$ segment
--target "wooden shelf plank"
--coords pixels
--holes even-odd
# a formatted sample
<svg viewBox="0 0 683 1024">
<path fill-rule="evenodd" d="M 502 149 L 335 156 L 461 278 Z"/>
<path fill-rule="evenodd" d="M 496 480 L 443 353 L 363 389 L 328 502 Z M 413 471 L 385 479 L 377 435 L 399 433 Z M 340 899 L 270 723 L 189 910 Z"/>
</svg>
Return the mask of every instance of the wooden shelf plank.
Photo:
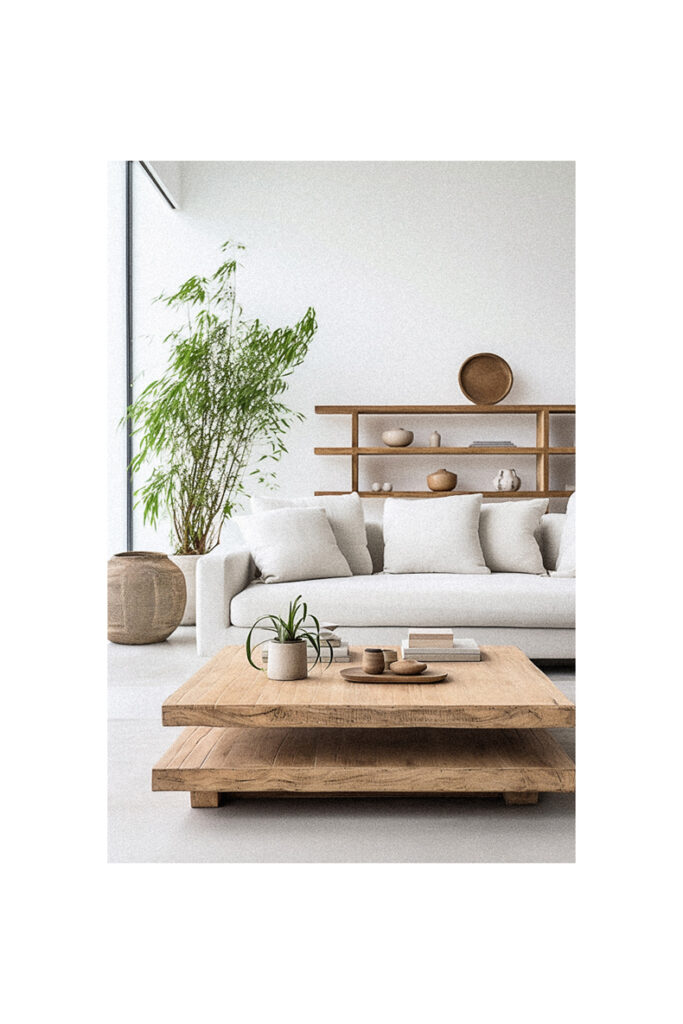
<svg viewBox="0 0 683 1024">
<path fill-rule="evenodd" d="M 438 498 L 452 496 L 472 494 L 481 494 L 486 498 L 492 497 L 509 499 L 520 498 L 569 498 L 574 491 L 567 490 L 523 491 L 512 492 L 490 491 L 469 491 L 456 490 L 444 492 L 418 491 L 369 492 L 365 491 L 354 492 L 344 491 L 314 491 L 315 496 L 329 496 L 356 493 L 363 498 Z"/>
<path fill-rule="evenodd" d="M 384 446 L 375 447 L 314 447 L 314 454 L 328 456 L 359 456 L 363 455 L 386 456 L 416 455 L 421 456 L 456 455 L 495 455 L 514 454 L 519 455 L 556 454 L 575 455 L 575 447 L 526 447 L 516 446 L 512 448 L 508 447 L 417 447 L 395 448 Z"/>
<path fill-rule="evenodd" d="M 576 410 L 575 405 L 427 405 L 412 406 L 392 405 L 387 406 L 361 405 L 335 405 L 329 406 L 319 405 L 315 407 L 315 414 L 330 415 L 351 415 L 355 414 L 374 415 L 397 414 L 413 415 L 466 414 L 533 414 L 546 410 L 551 414 L 574 414 Z"/>
</svg>

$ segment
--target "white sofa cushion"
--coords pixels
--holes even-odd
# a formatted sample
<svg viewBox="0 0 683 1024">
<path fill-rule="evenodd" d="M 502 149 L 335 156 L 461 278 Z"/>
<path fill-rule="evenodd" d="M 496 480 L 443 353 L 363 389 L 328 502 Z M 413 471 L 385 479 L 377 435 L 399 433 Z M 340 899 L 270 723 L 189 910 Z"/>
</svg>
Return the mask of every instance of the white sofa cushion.
<svg viewBox="0 0 683 1024">
<path fill-rule="evenodd" d="M 555 570 L 557 576 L 575 577 L 576 573 L 576 556 L 575 533 L 576 526 L 575 513 L 576 507 L 575 492 L 570 497 L 567 505 L 564 530 L 561 538 Z"/>
<path fill-rule="evenodd" d="M 386 503 L 384 511 L 384 572 L 389 573 L 443 573 L 486 574 L 490 572 L 484 560 L 478 533 L 482 494 L 474 494 L 427 500 L 393 499 Z"/>
<path fill-rule="evenodd" d="M 257 567 L 265 583 L 283 583 L 288 581 L 351 576 L 351 570 L 338 546 L 324 510 L 319 508 L 293 508 L 275 510 L 242 517 L 236 517 L 236 521 Z"/>
<path fill-rule="evenodd" d="M 284 614 L 291 600 L 301 593 L 312 612 L 322 621 L 333 621 L 342 626 L 481 626 L 539 628 L 574 628 L 575 580 L 527 574 L 381 574 L 367 576 L 265 585 L 255 580 L 230 602 L 230 620 L 234 626 L 249 627 L 259 615 L 266 613 Z M 449 499 L 436 499 L 428 504 L 439 504 Z"/>
<path fill-rule="evenodd" d="M 546 574 L 541 551 L 535 535 L 539 528 L 541 518 L 547 510 L 548 498 L 525 501 L 509 501 L 482 505 L 479 526 L 479 535 L 485 562 L 492 572 L 527 573 L 541 575 Z"/>
<path fill-rule="evenodd" d="M 373 568 L 370 553 L 368 549 L 363 510 L 361 500 L 357 493 L 343 495 L 307 497 L 290 499 L 275 497 L 255 497 L 250 500 L 253 512 L 260 512 L 283 508 L 315 507 L 324 509 L 339 548 L 354 575 L 372 574 Z"/>
</svg>

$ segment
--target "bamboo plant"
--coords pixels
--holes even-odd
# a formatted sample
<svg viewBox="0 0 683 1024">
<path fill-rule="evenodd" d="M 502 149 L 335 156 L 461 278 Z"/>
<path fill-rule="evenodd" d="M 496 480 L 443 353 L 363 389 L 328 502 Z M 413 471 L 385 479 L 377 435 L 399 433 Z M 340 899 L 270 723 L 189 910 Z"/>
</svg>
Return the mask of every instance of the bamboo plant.
<svg viewBox="0 0 683 1024">
<path fill-rule="evenodd" d="M 163 294 L 155 300 L 183 313 L 183 324 L 163 338 L 170 351 L 164 375 L 148 384 L 126 412 L 138 448 L 129 468 L 136 473 L 146 464 L 152 471 L 143 485 L 135 491 L 145 522 L 156 526 L 162 510 L 170 516 L 175 554 L 205 554 L 219 544 L 222 526 L 248 495 L 244 477 L 250 475 L 271 487 L 276 474 L 262 463 L 278 461 L 286 450 L 284 438 L 293 421 L 305 418 L 280 401 L 293 370 L 303 362 L 317 327 L 314 309 L 310 307 L 295 326 L 271 329 L 258 319 L 246 320 L 236 295 L 237 253 L 245 247 L 227 242 L 220 249 L 226 256 L 212 277 L 192 276 L 171 295 Z"/>
</svg>

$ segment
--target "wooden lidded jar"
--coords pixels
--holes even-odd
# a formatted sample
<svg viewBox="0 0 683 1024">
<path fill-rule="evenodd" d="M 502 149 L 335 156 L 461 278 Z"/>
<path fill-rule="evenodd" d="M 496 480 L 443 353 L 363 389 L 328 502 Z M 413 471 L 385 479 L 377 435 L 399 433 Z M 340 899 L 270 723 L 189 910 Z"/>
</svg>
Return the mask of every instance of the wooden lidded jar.
<svg viewBox="0 0 683 1024">
<path fill-rule="evenodd" d="M 362 670 L 368 674 L 379 674 L 383 673 L 385 666 L 384 654 L 381 648 L 367 648 L 363 651 L 362 660 Z"/>
<path fill-rule="evenodd" d="M 122 644 L 146 644 L 160 642 L 168 638 L 182 620 L 187 596 L 185 578 L 182 571 L 163 552 L 133 551 L 116 554 L 108 561 L 108 637 L 111 642 Z"/>
</svg>

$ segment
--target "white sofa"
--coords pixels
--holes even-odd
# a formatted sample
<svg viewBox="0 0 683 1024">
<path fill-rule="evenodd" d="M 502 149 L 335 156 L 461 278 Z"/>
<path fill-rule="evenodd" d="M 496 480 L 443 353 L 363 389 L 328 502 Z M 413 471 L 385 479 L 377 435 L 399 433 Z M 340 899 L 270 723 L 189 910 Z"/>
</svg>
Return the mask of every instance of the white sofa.
<svg viewBox="0 0 683 1024">
<path fill-rule="evenodd" d="M 255 619 L 266 613 L 285 614 L 290 601 L 301 593 L 320 621 L 337 623 L 345 638 L 354 643 L 399 643 L 408 626 L 453 627 L 462 636 L 474 637 L 479 643 L 516 645 L 534 659 L 574 659 L 575 578 L 499 572 L 483 575 L 436 573 L 386 574 L 381 571 L 384 546 L 381 523 L 367 522 L 366 531 L 374 570 L 372 575 L 266 584 L 255 578 L 255 566 L 248 550 L 221 545 L 199 561 L 197 575 L 197 647 L 200 655 L 209 657 L 228 644 L 242 643 Z M 554 571 L 566 515 L 554 513 L 544 515 L 537 535 L 546 570 Z"/>
</svg>

